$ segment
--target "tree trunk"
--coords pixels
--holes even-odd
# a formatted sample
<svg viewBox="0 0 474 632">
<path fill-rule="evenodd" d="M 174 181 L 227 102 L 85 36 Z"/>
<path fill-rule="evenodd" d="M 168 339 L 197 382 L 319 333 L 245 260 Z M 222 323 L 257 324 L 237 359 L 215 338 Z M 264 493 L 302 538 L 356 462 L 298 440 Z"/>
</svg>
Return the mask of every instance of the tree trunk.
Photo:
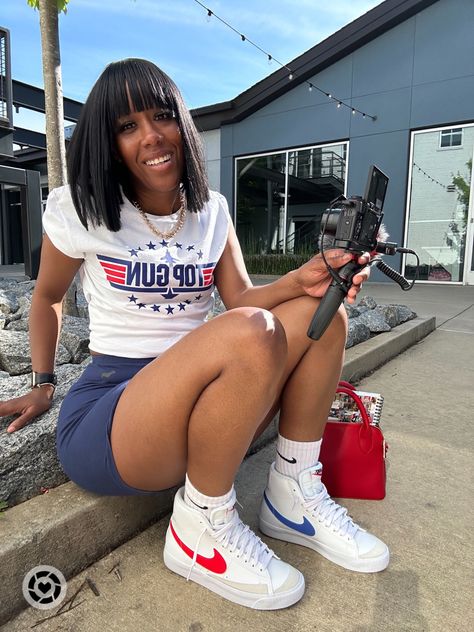
<svg viewBox="0 0 474 632">
<path fill-rule="evenodd" d="M 67 184 L 66 156 L 64 130 L 63 97 L 61 71 L 57 0 L 39 0 L 40 27 L 42 50 L 43 76 L 45 103 L 48 185 L 50 191 L 55 188 Z M 64 313 L 71 315 L 78 316 L 76 296 L 76 280 L 74 280 L 66 293 L 63 305 Z"/>
<path fill-rule="evenodd" d="M 43 75 L 45 100 L 48 182 L 50 190 L 63 185 L 67 182 L 63 105 L 58 19 L 57 0 L 39 0 L 40 18 L 40 27 L 42 47 Z"/>
</svg>

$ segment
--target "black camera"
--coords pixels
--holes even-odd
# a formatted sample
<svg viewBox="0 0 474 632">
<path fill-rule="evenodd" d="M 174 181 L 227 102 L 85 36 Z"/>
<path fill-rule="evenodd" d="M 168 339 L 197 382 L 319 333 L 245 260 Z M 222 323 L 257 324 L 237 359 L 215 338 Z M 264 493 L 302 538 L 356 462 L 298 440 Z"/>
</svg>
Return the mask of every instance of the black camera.
<svg viewBox="0 0 474 632">
<path fill-rule="evenodd" d="M 340 248 L 358 253 L 367 251 L 371 252 L 377 247 L 377 239 L 383 216 L 382 210 L 389 178 L 376 167 L 372 166 L 369 172 L 369 176 L 364 197 L 357 196 L 347 199 L 343 195 L 336 199 L 328 210 L 323 214 L 321 224 L 321 233 L 326 237 L 333 236 L 332 246 L 336 248 Z"/>
<path fill-rule="evenodd" d="M 317 340 L 322 336 L 351 287 L 353 276 L 364 267 L 357 263 L 358 256 L 367 251 L 373 255 L 382 254 L 410 253 L 416 255 L 414 251 L 404 248 L 399 248 L 396 243 L 384 241 L 386 233 L 382 225 L 383 213 L 383 206 L 389 178 L 377 167 L 371 165 L 364 197 L 356 196 L 346 199 L 343 195 L 333 201 L 322 217 L 321 224 L 320 244 L 322 257 L 333 280 L 321 301 L 313 317 L 307 333 L 310 338 Z M 347 250 L 354 253 L 354 259 L 338 270 L 331 268 L 326 260 L 324 252 L 329 247 Z M 382 261 L 379 256 L 371 261 L 385 274 L 400 285 L 404 291 L 413 288 L 414 280 L 411 284 L 400 274 Z"/>
</svg>

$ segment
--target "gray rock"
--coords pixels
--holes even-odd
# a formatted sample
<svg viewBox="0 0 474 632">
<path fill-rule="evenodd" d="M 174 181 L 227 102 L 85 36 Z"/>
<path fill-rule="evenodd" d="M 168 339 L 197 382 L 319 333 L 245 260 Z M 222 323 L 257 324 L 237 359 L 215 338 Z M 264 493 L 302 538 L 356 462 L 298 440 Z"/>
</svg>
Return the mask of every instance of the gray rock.
<svg viewBox="0 0 474 632">
<path fill-rule="evenodd" d="M 358 305 L 360 306 L 364 306 L 370 309 L 373 309 L 378 306 L 374 298 L 370 296 L 364 296 L 360 301 Z"/>
<path fill-rule="evenodd" d="M 359 321 L 360 317 L 356 317 L 349 320 L 348 329 L 348 335 L 346 343 L 346 348 L 349 348 L 366 340 L 370 338 L 370 331 L 369 327 L 365 324 Z"/>
<path fill-rule="evenodd" d="M 4 370 L 13 376 L 31 372 L 31 363 L 29 341 L 29 336 L 27 332 L 19 331 L 11 331 L 3 330 L 0 342 L 0 370 Z M 70 362 L 71 356 L 68 350 L 61 344 L 59 344 L 56 363 L 59 365 Z"/>
<path fill-rule="evenodd" d="M 15 312 L 18 310 L 18 302 L 14 293 L 7 291 L 9 290 L 0 289 L 0 313 L 6 316 Z"/>
<path fill-rule="evenodd" d="M 369 311 L 370 308 L 365 305 L 358 305 L 357 308 L 359 312 L 359 314 L 365 313 L 365 312 Z"/>
<path fill-rule="evenodd" d="M 71 385 L 83 371 L 84 365 L 65 365 L 57 368 L 58 384 L 51 409 L 38 417 L 23 428 L 10 434 L 5 431 L 14 417 L 0 418 L 0 483 L 0 500 L 6 500 L 10 507 L 42 493 L 41 488 L 55 487 L 68 480 L 59 463 L 56 450 L 56 427 L 57 417 L 61 403 Z M 29 391 L 29 380 L 25 375 L 0 380 L 0 400 L 19 396 Z"/>
<path fill-rule="evenodd" d="M 350 304 L 346 303 L 344 303 L 344 307 L 345 307 L 348 318 L 354 318 L 358 316 L 359 316 L 360 312 L 358 308 Z"/>
<path fill-rule="evenodd" d="M 64 315 L 62 322 L 62 329 L 60 337 L 60 343 L 69 351 L 73 363 L 79 363 L 89 356 L 89 340 L 90 334 L 88 321 L 82 318 L 72 316 Z"/>
<path fill-rule="evenodd" d="M 394 305 L 381 305 L 376 307 L 374 311 L 380 313 L 391 328 L 397 326 L 400 322 L 398 312 Z"/>
<path fill-rule="evenodd" d="M 9 320 L 5 326 L 5 330 L 18 331 L 22 331 L 27 332 L 29 327 L 28 318 L 20 318 L 13 320 Z"/>
<path fill-rule="evenodd" d="M 358 322 L 365 324 L 369 329 L 371 333 L 378 333 L 391 330 L 391 328 L 381 313 L 375 309 L 371 309 L 361 314 L 358 318 Z"/>
<path fill-rule="evenodd" d="M 77 287 L 76 297 L 78 314 L 80 318 L 88 319 L 89 317 L 88 309 L 88 305 L 81 287 Z"/>
<path fill-rule="evenodd" d="M 407 306 L 403 305 L 393 305 L 396 309 L 398 314 L 399 324 L 401 324 L 417 317 L 417 314 L 411 309 Z"/>
<path fill-rule="evenodd" d="M 31 308 L 31 304 L 32 296 L 31 294 L 26 294 L 28 295 L 20 296 L 18 300 L 19 308 L 18 312 L 20 313 L 22 318 L 24 317 L 27 318 L 29 317 L 29 313 Z"/>
</svg>

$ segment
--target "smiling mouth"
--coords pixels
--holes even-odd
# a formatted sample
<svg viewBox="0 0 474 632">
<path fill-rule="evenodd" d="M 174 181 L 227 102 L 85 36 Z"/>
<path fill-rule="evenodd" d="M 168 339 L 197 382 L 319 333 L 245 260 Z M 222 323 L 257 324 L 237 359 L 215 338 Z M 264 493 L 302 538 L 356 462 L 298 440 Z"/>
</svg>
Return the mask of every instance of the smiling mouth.
<svg viewBox="0 0 474 632">
<path fill-rule="evenodd" d="M 148 166 L 153 166 L 162 164 L 170 161 L 171 159 L 171 155 L 169 154 L 150 160 L 144 162 Z"/>
</svg>

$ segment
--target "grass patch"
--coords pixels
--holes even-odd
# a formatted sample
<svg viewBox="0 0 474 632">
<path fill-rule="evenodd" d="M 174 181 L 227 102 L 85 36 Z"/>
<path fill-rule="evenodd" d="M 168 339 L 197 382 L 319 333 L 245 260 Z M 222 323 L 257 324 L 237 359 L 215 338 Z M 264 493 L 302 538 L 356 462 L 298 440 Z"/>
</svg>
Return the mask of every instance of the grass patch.
<svg viewBox="0 0 474 632">
<path fill-rule="evenodd" d="M 312 255 L 306 254 L 254 254 L 252 255 L 244 255 L 245 263 L 249 274 L 276 275 L 283 275 L 290 271 L 299 267 L 310 259 Z"/>
</svg>

